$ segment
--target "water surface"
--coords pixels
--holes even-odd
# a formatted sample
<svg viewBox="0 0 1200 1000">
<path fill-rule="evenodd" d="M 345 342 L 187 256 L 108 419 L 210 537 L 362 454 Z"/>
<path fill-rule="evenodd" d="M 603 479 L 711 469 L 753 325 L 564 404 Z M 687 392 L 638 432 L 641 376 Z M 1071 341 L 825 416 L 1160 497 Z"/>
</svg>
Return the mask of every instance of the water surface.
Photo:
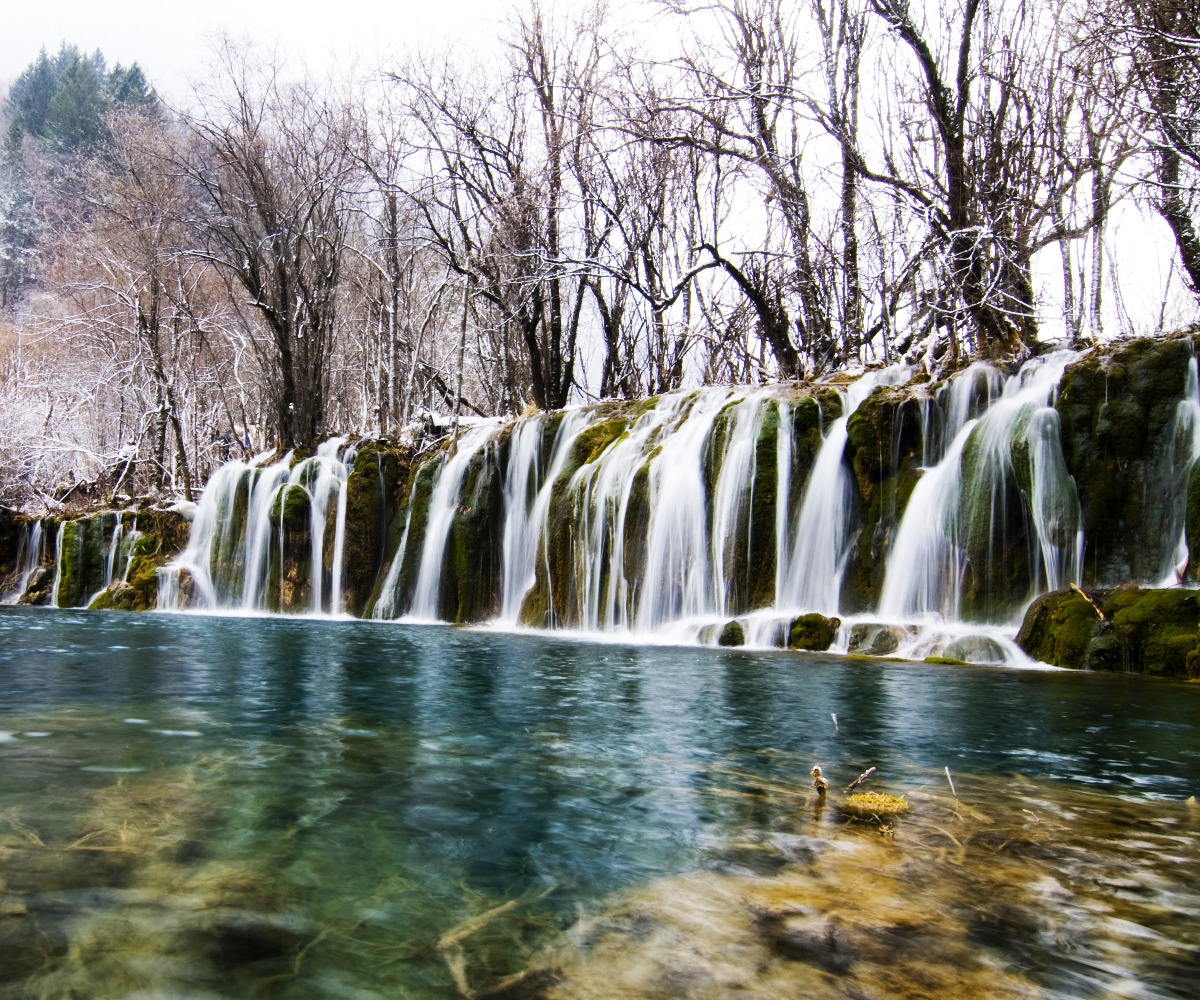
<svg viewBox="0 0 1200 1000">
<path fill-rule="evenodd" d="M 1182 874 L 1200 860 L 1195 813 L 1185 805 L 1200 775 L 1200 686 L 1130 677 L 857 661 L 790 654 L 579 643 L 555 637 L 348 621 L 111 614 L 4 608 L 0 621 L 0 997 L 69 996 L 451 997 L 465 964 L 470 984 L 494 984 L 533 965 L 554 963 L 579 920 L 688 878 L 771 880 L 797 858 L 778 848 L 779 837 L 815 837 L 831 858 L 878 830 L 846 829 L 832 812 L 815 815 L 806 772 L 818 762 L 838 785 L 876 765 L 875 786 L 921 803 L 950 799 L 945 768 L 982 809 L 988 796 L 1019 795 L 1001 810 L 1036 813 L 1127 817 L 1117 831 L 1075 823 L 1078 835 L 1106 842 L 1125 882 L 1140 870 L 1177 915 L 1152 927 L 1163 952 L 1150 982 L 1122 960 L 1086 963 L 1088 975 L 1064 974 L 1055 955 L 1079 951 L 1051 940 L 1026 948 L 981 938 L 978 947 L 1053 995 L 1098 996 L 1140 981 L 1143 995 L 1186 996 L 1199 889 Z M 886 833 L 889 844 L 918 843 L 933 805 Z M 1059 862 L 1042 859 L 1028 877 L 1065 879 Z M 1121 925 L 1148 920 L 1139 909 Z"/>
</svg>

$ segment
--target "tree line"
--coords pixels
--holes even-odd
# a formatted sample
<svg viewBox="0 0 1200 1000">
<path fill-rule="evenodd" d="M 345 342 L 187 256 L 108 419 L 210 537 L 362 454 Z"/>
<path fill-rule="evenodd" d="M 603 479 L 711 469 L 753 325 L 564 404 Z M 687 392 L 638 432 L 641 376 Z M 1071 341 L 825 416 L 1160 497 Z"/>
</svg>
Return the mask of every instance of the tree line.
<svg viewBox="0 0 1200 1000">
<path fill-rule="evenodd" d="M 978 359 L 1015 363 L 1057 338 L 1078 346 L 1114 334 L 1115 272 L 1130 249 L 1107 242 L 1112 213 L 1126 204 L 1157 220 L 1174 253 L 1160 296 L 1182 283 L 1194 311 L 1200 291 L 1200 0 L 1093 0 L 1059 7 L 1014 0 L 647 0 L 636 7 L 641 32 L 596 0 L 562 11 L 534 0 L 511 10 L 495 60 L 414 53 L 350 82 L 316 78 L 227 40 L 216 47 L 214 70 L 185 107 L 167 108 L 137 66 L 109 68 L 101 54 L 42 53 L 9 88 L 0 179 L 0 502 L 56 506 L 70 487 L 103 478 L 107 490 L 192 493 L 217 463 L 270 447 L 307 448 L 331 433 L 393 434 L 429 412 L 500 415 L 606 397 L 635 398 L 695 384 L 799 379 L 899 359 L 939 374 Z"/>
</svg>

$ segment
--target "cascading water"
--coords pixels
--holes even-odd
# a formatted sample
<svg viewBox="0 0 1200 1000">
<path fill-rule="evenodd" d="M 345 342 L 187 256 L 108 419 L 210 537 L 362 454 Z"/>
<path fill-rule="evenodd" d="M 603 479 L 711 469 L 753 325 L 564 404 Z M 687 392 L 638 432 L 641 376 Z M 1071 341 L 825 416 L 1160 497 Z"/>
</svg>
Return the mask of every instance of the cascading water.
<svg viewBox="0 0 1200 1000">
<path fill-rule="evenodd" d="M 89 604 L 107 590 L 115 580 L 126 581 L 131 561 L 134 544 L 141 535 L 137 528 L 137 515 L 133 513 L 131 524 L 126 528 L 122 514 L 115 513 L 98 515 L 98 526 L 102 535 L 108 538 L 101 562 L 98 588 L 89 595 L 85 603 Z M 112 521 L 111 529 L 106 528 L 105 522 L 111 517 Z"/>
<path fill-rule="evenodd" d="M 356 450 L 341 438 L 322 443 L 315 456 L 293 464 L 291 452 L 275 463 L 264 464 L 266 456 L 247 462 L 234 461 L 223 466 L 211 479 L 198 505 L 186 549 L 170 564 L 159 570 L 159 608 L 163 610 L 196 609 L 286 610 L 337 614 L 341 609 L 341 582 L 346 510 L 345 488 Z M 325 545 L 331 509 L 333 516 L 331 547 Z"/>
<path fill-rule="evenodd" d="M 1065 352 L 1029 362 L 1005 384 L 1002 395 L 977 419 L 966 420 L 939 463 L 927 471 L 914 490 L 898 530 L 879 602 L 879 617 L 892 621 L 912 621 L 1008 618 L 1014 611 L 1004 600 L 978 591 L 1002 573 L 1000 563 L 1012 557 L 1005 529 L 1013 519 L 1024 521 L 1031 550 L 1030 571 L 1019 597 L 1021 606 L 1040 591 L 1078 582 L 1082 555 L 1081 515 L 1078 499 L 1058 442 L 1058 416 L 1051 405 L 1064 368 L 1076 355 Z M 962 418 L 970 409 L 952 397 L 952 413 Z M 967 594 L 973 587 L 972 608 L 965 607 Z M 1025 505 L 1026 511 L 1009 509 L 1014 502 Z"/>
<path fill-rule="evenodd" d="M 1200 457 L 1200 379 L 1197 360 L 1194 355 L 1188 364 L 1184 397 L 1177 404 L 1168 442 L 1163 457 L 1162 483 L 1167 487 L 1168 497 L 1162 529 L 1163 537 L 1174 544 L 1169 545 L 1159 575 L 1159 586 L 1174 586 L 1182 579 L 1188 564 L 1189 554 L 1185 530 L 1185 514 L 1189 483 L 1195 463 Z"/>
<path fill-rule="evenodd" d="M 777 596 L 777 607 L 834 614 L 838 612 L 842 575 L 847 555 L 853 509 L 851 476 L 845 459 L 849 420 L 861 404 L 880 386 L 896 386 L 908 381 L 911 373 L 902 366 L 866 374 L 846 390 L 840 392 L 844 411 L 831 425 L 811 471 L 794 531 L 790 537 L 780 532 L 777 576 L 782 584 Z M 786 495 L 780 491 L 780 503 L 786 503 Z M 785 512 L 776 522 L 786 522 Z"/>
<path fill-rule="evenodd" d="M 16 583 L 12 590 L 0 600 L 0 604 L 15 604 L 25 592 L 33 575 L 39 568 L 45 556 L 45 533 L 41 519 L 22 526 L 18 546 L 16 569 Z"/>
<path fill-rule="evenodd" d="M 441 458 L 444 463 L 430 502 L 430 514 L 426 529 L 417 579 L 409 617 L 418 620 L 439 620 L 438 602 L 446 545 L 459 501 L 459 492 L 471 462 L 477 452 L 489 444 L 494 431 L 492 427 L 484 425 L 472 428 L 459 440 L 453 455 L 447 454 Z"/>
<path fill-rule="evenodd" d="M 1082 581 L 1083 526 L 1080 499 L 1064 455 L 1056 393 L 1071 353 L 1033 360 L 1009 379 L 984 363 L 973 365 L 932 392 L 920 386 L 864 407 L 869 396 L 909 379 L 903 368 L 872 372 L 853 385 L 681 391 L 637 403 L 611 403 L 472 426 L 456 443 L 407 470 L 407 496 L 384 531 L 375 506 L 371 532 L 392 538 L 375 577 L 355 585 L 373 619 L 473 621 L 714 642 L 734 625 L 730 640 L 779 645 L 808 611 L 844 618 L 839 648 L 854 648 L 853 630 L 890 629 L 900 655 L 1015 658 L 1010 624 L 1037 593 Z M 191 576 L 192 606 L 339 612 L 350 451 L 335 441 L 305 463 L 233 463 L 214 477 L 200 505 L 188 550 L 163 575 L 160 607 L 178 607 L 180 576 Z M 1200 451 L 1200 378 L 1192 361 L 1186 397 L 1176 409 L 1171 448 L 1154 445 L 1166 477 L 1181 495 Z M 1187 553 L 1181 499 L 1167 528 L 1175 566 Z M 840 411 L 826 412 L 832 392 L 841 397 Z M 405 489 L 380 482 L 381 496 Z"/>
</svg>

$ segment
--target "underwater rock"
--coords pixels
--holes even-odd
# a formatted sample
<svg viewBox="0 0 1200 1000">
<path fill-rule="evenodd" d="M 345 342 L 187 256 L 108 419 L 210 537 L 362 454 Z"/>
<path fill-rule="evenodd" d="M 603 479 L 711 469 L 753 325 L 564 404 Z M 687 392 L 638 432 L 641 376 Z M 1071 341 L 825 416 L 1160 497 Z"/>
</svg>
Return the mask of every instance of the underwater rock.
<svg viewBox="0 0 1200 1000">
<path fill-rule="evenodd" d="M 817 613 L 810 613 L 794 618 L 789 627 L 787 644 L 789 649 L 801 651 L 826 651 L 832 645 L 842 621 L 838 618 L 830 618 Z"/>
</svg>

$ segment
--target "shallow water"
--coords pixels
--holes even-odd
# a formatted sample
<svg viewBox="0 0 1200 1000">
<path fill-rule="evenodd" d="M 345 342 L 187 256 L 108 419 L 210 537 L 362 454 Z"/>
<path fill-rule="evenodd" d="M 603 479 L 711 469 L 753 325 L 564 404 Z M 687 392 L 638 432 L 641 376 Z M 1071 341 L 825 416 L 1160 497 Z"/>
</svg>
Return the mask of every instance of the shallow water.
<svg viewBox="0 0 1200 1000">
<path fill-rule="evenodd" d="M 1200 789 L 1200 686 L 1125 677 L 889 663 L 767 653 L 578 643 L 551 637 L 365 622 L 94 613 L 0 608 L 0 997 L 449 997 L 537 969 L 508 995 L 611 996 L 769 995 L 775 987 L 850 996 L 912 995 L 1192 996 L 1200 909 L 1198 820 L 1185 801 Z M 840 786 L 874 764 L 873 788 L 908 796 L 913 811 L 883 830 L 817 808 L 806 775 L 815 762 Z M 674 953 L 682 939 L 700 954 L 706 938 L 671 921 L 712 904 L 728 921 L 705 920 L 714 950 L 743 958 L 739 985 Z M 891 949 L 879 954 L 827 927 L 910 926 L 925 911 L 937 933 L 880 932 Z M 831 964 L 802 943 L 815 934 L 857 957 Z M 970 968 L 970 987 L 933 971 Z"/>
</svg>

